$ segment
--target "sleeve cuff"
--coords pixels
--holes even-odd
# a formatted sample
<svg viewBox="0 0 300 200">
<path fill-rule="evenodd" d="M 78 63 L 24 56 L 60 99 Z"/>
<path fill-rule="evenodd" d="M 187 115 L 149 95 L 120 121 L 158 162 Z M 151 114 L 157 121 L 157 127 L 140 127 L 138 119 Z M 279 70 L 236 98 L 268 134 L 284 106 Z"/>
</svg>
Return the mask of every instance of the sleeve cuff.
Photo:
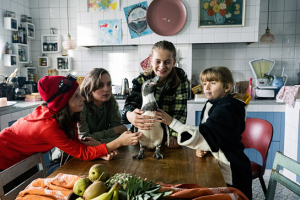
<svg viewBox="0 0 300 200">
<path fill-rule="evenodd" d="M 170 125 L 168 126 L 177 132 L 178 134 L 180 130 L 184 125 L 185 124 L 183 124 L 178 120 L 174 118 L 173 119 Z"/>
</svg>

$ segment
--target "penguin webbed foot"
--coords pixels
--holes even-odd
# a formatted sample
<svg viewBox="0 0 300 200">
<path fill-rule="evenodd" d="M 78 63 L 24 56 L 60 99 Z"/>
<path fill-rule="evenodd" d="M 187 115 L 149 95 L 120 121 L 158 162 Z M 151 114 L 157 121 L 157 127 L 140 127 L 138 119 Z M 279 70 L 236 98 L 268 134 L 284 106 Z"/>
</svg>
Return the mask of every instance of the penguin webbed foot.
<svg viewBox="0 0 300 200">
<path fill-rule="evenodd" d="M 162 159 L 163 159 L 163 156 L 160 152 L 160 147 L 156 147 L 155 153 L 154 153 L 153 157 L 157 159 L 157 160 Z"/>
<path fill-rule="evenodd" d="M 138 154 L 132 157 L 134 159 L 140 160 L 141 159 L 145 158 L 145 156 L 144 149 L 140 149 Z"/>
</svg>

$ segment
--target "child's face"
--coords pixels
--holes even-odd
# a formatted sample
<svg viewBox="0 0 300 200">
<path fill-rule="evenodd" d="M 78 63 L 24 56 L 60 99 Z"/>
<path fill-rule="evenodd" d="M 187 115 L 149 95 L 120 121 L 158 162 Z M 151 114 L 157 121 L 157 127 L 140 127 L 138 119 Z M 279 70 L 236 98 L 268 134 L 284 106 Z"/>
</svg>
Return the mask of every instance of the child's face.
<svg viewBox="0 0 300 200">
<path fill-rule="evenodd" d="M 85 98 L 81 96 L 79 86 L 73 95 L 70 99 L 68 103 L 70 112 L 71 115 L 76 112 L 81 112 L 83 108 L 83 103 L 85 99 Z"/>
<path fill-rule="evenodd" d="M 224 87 L 224 84 L 218 81 L 204 81 L 202 82 L 203 86 L 203 89 L 206 96 L 208 100 L 211 100 L 219 98 L 224 97 L 229 90 L 229 87 Z"/>
<path fill-rule="evenodd" d="M 159 49 L 153 49 L 151 58 L 151 62 L 153 69 L 154 72 L 156 76 L 160 76 L 160 78 L 159 82 L 164 81 L 165 81 L 172 70 L 176 62 L 176 60 L 173 56 L 173 55 L 169 50 Z"/>
<path fill-rule="evenodd" d="M 101 77 L 101 81 L 100 88 L 92 92 L 93 100 L 95 104 L 99 106 L 110 99 L 112 91 L 111 76 L 107 74 L 103 74 Z"/>
</svg>

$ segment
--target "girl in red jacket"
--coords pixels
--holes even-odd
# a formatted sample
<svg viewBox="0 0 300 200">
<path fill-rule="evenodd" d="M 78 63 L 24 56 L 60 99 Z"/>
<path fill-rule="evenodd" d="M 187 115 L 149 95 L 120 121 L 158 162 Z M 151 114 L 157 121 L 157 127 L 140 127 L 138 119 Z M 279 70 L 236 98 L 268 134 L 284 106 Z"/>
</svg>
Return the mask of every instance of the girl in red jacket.
<svg viewBox="0 0 300 200">
<path fill-rule="evenodd" d="M 12 126 L 5 129 L 0 133 L 0 171 L 4 170 L 37 152 L 46 152 L 55 147 L 57 147 L 71 156 L 84 160 L 91 160 L 106 156 L 106 159 L 110 159 L 117 154 L 116 149 L 122 146 L 137 144 L 141 136 L 140 132 L 134 133 L 126 131 L 115 140 L 107 144 L 99 142 L 91 138 L 84 138 L 85 142 L 78 139 L 77 126 L 76 124 L 79 120 L 79 115 L 83 107 L 83 103 L 84 99 L 81 95 L 76 78 L 69 74 L 68 77 L 58 76 L 46 76 L 39 80 L 38 85 L 39 92 L 42 98 L 46 102 L 39 106 L 31 113 L 25 117 L 18 120 Z"/>
</svg>

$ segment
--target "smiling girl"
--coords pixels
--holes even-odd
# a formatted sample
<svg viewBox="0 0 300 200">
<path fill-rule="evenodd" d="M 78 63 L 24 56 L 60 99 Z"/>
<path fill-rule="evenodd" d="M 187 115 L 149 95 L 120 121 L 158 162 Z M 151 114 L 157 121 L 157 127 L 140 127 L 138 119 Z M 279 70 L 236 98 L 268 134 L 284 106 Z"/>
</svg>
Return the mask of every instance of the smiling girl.
<svg viewBox="0 0 300 200">
<path fill-rule="evenodd" d="M 131 130 L 133 130 L 134 126 L 142 130 L 147 130 L 153 124 L 153 117 L 142 115 L 144 112 L 140 110 L 142 102 L 141 88 L 144 82 L 157 76 L 161 76 L 156 87 L 154 94 L 159 107 L 173 117 L 183 123 L 186 123 L 187 111 L 187 104 L 189 85 L 186 74 L 182 69 L 175 67 L 176 59 L 176 49 L 172 42 L 164 41 L 160 41 L 153 45 L 150 59 L 151 61 L 151 67 L 132 81 L 133 85 L 131 94 L 127 97 L 122 114 L 122 123 L 127 124 L 132 123 Z M 170 128 L 170 148 L 175 148 L 179 146 L 177 142 L 177 132 Z"/>
</svg>

